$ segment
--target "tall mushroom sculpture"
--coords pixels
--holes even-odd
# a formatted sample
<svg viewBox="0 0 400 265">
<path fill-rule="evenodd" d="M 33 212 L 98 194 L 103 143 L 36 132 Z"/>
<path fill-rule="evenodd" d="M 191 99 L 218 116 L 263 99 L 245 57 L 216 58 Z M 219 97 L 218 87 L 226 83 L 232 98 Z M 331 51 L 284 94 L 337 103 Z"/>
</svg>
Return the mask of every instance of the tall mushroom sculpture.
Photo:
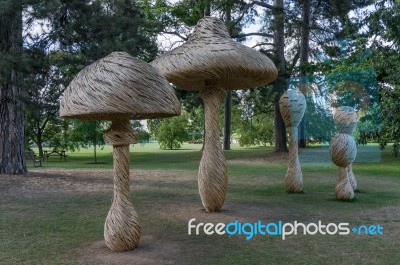
<svg viewBox="0 0 400 265">
<path fill-rule="evenodd" d="M 172 88 L 167 81 L 155 68 L 141 60 L 133 57 L 124 52 L 114 52 L 88 66 L 76 75 L 64 93 L 60 107 L 60 116 L 64 118 L 94 120 L 108 120 L 112 121 L 111 127 L 104 133 L 104 138 L 107 144 L 113 145 L 113 160 L 114 194 L 111 208 L 106 219 L 104 233 L 106 244 L 112 251 L 123 251 L 133 249 L 138 245 L 140 234 L 140 228 L 137 214 L 132 206 L 129 189 L 129 145 L 137 142 L 137 134 L 130 126 L 129 119 L 144 119 L 180 115 L 180 105 Z"/>
<path fill-rule="evenodd" d="M 357 124 L 357 114 L 354 108 L 347 106 L 343 106 L 338 108 L 337 107 L 334 117 L 335 124 L 339 134 L 347 134 L 351 136 L 354 132 L 356 128 Z M 357 182 L 352 169 L 352 163 L 350 163 L 347 167 L 349 181 L 354 191 L 358 190 L 357 189 Z"/>
<path fill-rule="evenodd" d="M 298 90 L 292 89 L 288 89 L 281 97 L 279 103 L 280 111 L 285 124 L 289 131 L 289 155 L 288 168 L 285 177 L 285 185 L 287 192 L 301 192 L 303 187 L 303 177 L 299 160 L 298 153 L 298 126 L 302 119 L 304 115 L 306 108 L 306 100 L 303 94 Z"/>
<path fill-rule="evenodd" d="M 226 94 L 226 90 L 244 89 L 264 85 L 274 80 L 277 76 L 277 70 L 271 60 L 260 52 L 240 44 L 232 40 L 223 22 L 216 18 L 210 17 L 204 17 L 197 24 L 189 40 L 181 46 L 159 57 L 150 63 L 155 67 L 171 82 L 183 89 L 191 91 L 198 91 L 205 104 L 205 138 L 203 154 L 200 163 L 198 177 L 199 193 L 204 207 L 208 212 L 219 211 L 224 203 L 228 182 L 226 164 L 219 137 L 219 111 L 220 103 Z"/>
</svg>

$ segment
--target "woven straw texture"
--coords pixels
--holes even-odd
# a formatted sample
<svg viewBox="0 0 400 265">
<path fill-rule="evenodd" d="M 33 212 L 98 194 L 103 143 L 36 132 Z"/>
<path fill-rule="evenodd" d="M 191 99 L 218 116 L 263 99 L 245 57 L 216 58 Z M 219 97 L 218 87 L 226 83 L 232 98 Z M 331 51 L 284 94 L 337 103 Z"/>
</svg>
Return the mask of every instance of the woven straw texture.
<svg viewBox="0 0 400 265">
<path fill-rule="evenodd" d="M 186 43 L 154 60 L 151 64 L 161 71 L 169 81 L 182 88 L 188 90 L 197 91 L 202 89 L 207 86 L 207 82 L 211 79 L 215 86 L 226 90 L 249 88 L 260 86 L 275 80 L 277 76 L 277 70 L 274 64 L 268 57 L 257 51 L 234 41 L 230 38 L 226 27 L 219 19 L 211 17 L 205 17 L 198 22 L 192 35 Z"/>
<path fill-rule="evenodd" d="M 288 89 L 281 97 L 279 103 L 280 111 L 285 123 L 285 126 L 288 127 L 289 133 L 289 155 L 288 168 L 285 177 L 285 187 L 288 192 L 301 192 L 303 187 L 303 177 L 299 160 L 298 155 L 298 129 L 297 127 L 304 115 L 306 108 L 306 101 L 304 96 L 299 90 Z"/>
<path fill-rule="evenodd" d="M 221 146 L 219 135 L 219 108 L 221 100 L 225 95 L 225 93 L 216 89 L 202 91 L 200 94 L 205 103 L 205 116 L 207 117 L 205 120 L 205 140 L 203 154 L 200 163 L 198 175 L 198 184 L 199 192 L 204 208 L 209 212 L 219 211 L 223 205 L 227 191 L 228 183 L 227 170 L 225 158 Z"/>
<path fill-rule="evenodd" d="M 345 167 L 347 166 L 355 160 L 357 152 L 356 144 L 354 140 L 350 135 L 344 134 L 341 134 L 334 136 L 331 141 L 330 150 L 332 158 L 332 160 L 337 166 L 341 167 Z"/>
<path fill-rule="evenodd" d="M 344 107 L 339 107 L 336 111 L 334 117 L 335 124 L 337 129 L 339 133 L 348 134 L 348 135 L 353 136 L 352 135 L 356 128 L 357 122 L 357 114 L 354 109 L 354 108 L 347 106 L 342 106 Z M 352 168 L 352 164 L 353 163 L 349 164 L 347 168 L 349 181 L 354 191 L 357 189 L 357 182 L 354 174 Z"/>
<path fill-rule="evenodd" d="M 267 57 L 259 52 L 235 42 L 230 39 L 228 32 L 223 22 L 216 18 L 210 17 L 205 17 L 198 22 L 191 37 L 186 43 L 170 52 L 164 54 L 151 63 L 155 67 L 171 82 L 184 89 L 194 91 L 199 91 L 205 106 L 205 137 L 204 148 L 199 168 L 198 177 L 199 191 L 203 206 L 209 212 L 219 211 L 224 203 L 228 182 L 226 163 L 219 138 L 219 114 L 220 102 L 224 98 L 226 90 L 248 88 L 263 85 L 274 80 L 277 75 L 277 71 L 272 61 Z"/>
<path fill-rule="evenodd" d="M 113 149 L 114 171 L 113 175 L 114 181 L 114 195 L 111 207 L 107 216 L 104 228 L 104 235 L 107 246 L 114 251 L 124 251 L 136 248 L 138 244 L 140 236 L 140 228 L 137 214 L 132 205 L 130 197 L 129 184 L 129 144 L 133 144 L 137 142 L 137 135 L 130 126 L 128 116 L 124 119 L 114 120 L 110 128 L 104 134 L 104 138 L 107 144 L 113 144 Z"/>
<path fill-rule="evenodd" d="M 343 167 L 339 167 L 339 177 L 338 182 L 335 188 L 335 194 L 337 199 L 342 200 L 350 200 L 354 198 L 354 191 L 352 187 L 348 178 L 347 168 Z"/>
<path fill-rule="evenodd" d="M 357 114 L 352 107 L 345 106 L 343 107 L 339 107 L 336 111 L 334 115 L 334 119 L 337 130 L 340 133 L 352 135 L 356 128 L 357 120 Z"/>
<path fill-rule="evenodd" d="M 285 186 L 287 192 L 301 192 L 303 187 L 303 177 L 299 160 L 298 155 L 298 127 L 289 127 L 289 153 L 288 168 L 285 177 Z"/>
<path fill-rule="evenodd" d="M 61 101 L 60 112 L 60 116 L 66 118 L 105 120 L 111 120 L 116 119 L 122 114 L 130 114 L 131 119 L 142 119 L 166 117 L 180 114 L 180 105 L 172 88 L 164 77 L 155 68 L 141 60 L 133 57 L 124 52 L 114 52 L 109 55 L 84 68 L 72 81 L 66 90 Z"/>
<path fill-rule="evenodd" d="M 104 234 L 106 244 L 112 251 L 124 251 L 136 248 L 140 237 L 140 228 L 137 214 L 132 205 L 130 197 L 129 184 L 129 145 L 137 142 L 138 134 L 131 129 L 129 120 L 132 118 L 137 119 L 166 117 L 180 114 L 180 104 L 167 80 L 152 66 L 123 52 L 115 52 L 83 69 L 74 79 L 65 92 L 61 102 L 60 113 L 64 118 L 112 120 L 111 126 L 104 134 L 104 139 L 107 144 L 113 145 L 113 162 L 114 194 L 112 204 L 105 221 Z"/>
<path fill-rule="evenodd" d="M 352 163 L 350 163 L 347 167 L 349 181 L 351 186 L 352 186 L 353 190 L 356 191 L 357 189 L 357 181 L 353 172 L 352 167 Z"/>
<path fill-rule="evenodd" d="M 281 97 L 279 103 L 280 111 L 286 127 L 297 127 L 301 121 L 304 115 L 306 108 L 306 100 L 303 94 L 298 90 L 292 89 L 288 89 Z"/>
<path fill-rule="evenodd" d="M 351 164 L 355 160 L 357 151 L 356 144 L 354 140 L 350 135 L 346 134 L 340 134 L 333 137 L 331 141 L 330 149 L 332 160 L 336 165 L 340 167 L 339 174 L 339 178 L 335 189 L 336 199 L 347 200 L 354 198 L 354 191 L 349 179 L 347 166 Z"/>
</svg>

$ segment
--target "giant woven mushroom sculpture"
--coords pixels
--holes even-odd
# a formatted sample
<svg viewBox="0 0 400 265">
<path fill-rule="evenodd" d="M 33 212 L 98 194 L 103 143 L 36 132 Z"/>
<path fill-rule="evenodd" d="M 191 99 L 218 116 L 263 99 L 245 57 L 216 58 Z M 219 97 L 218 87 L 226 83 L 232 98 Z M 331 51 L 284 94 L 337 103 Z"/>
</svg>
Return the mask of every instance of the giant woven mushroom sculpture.
<svg viewBox="0 0 400 265">
<path fill-rule="evenodd" d="M 287 192 L 301 192 L 303 185 L 303 177 L 299 160 L 298 155 L 298 126 L 302 119 L 304 115 L 306 108 L 306 100 L 303 94 L 299 90 L 289 89 L 281 96 L 279 103 L 280 110 L 283 120 L 284 118 L 285 125 L 289 130 L 289 155 L 288 168 L 285 177 L 285 185 Z"/>
<path fill-rule="evenodd" d="M 84 68 L 72 81 L 66 90 L 61 101 L 60 114 L 63 118 L 94 120 L 112 120 L 111 126 L 104 134 L 104 138 L 107 144 L 113 145 L 114 176 L 114 194 L 111 208 L 106 219 L 104 233 L 106 243 L 109 248 L 115 251 L 124 251 L 133 249 L 138 245 L 140 234 L 140 228 L 137 215 L 131 203 L 129 188 L 129 145 L 137 142 L 137 134 L 130 126 L 129 119 L 144 119 L 180 115 L 180 104 L 167 80 L 152 66 L 139 59 L 134 58 L 124 52 L 114 52 L 109 55 Z"/>
<path fill-rule="evenodd" d="M 340 135 L 341 134 L 349 134 L 351 137 L 356 128 L 357 122 L 357 114 L 353 107 L 346 106 L 342 106 L 337 109 L 334 115 L 334 119 L 336 127 Z M 357 187 L 357 182 L 352 169 L 352 163 L 350 163 L 347 167 L 349 181 L 354 191 L 356 191 Z"/>
<path fill-rule="evenodd" d="M 151 64 L 161 71 L 169 81 L 181 88 L 191 91 L 198 91 L 205 104 L 205 140 L 203 154 L 200 162 L 198 178 L 199 191 L 204 208 L 210 212 L 220 210 L 224 202 L 228 184 L 226 162 L 222 150 L 219 135 L 219 111 L 220 103 L 226 94 L 226 90 L 242 89 L 260 86 L 272 81 L 277 77 L 277 71 L 274 64 L 268 57 L 253 49 L 249 48 L 231 40 L 226 27 L 219 19 L 211 17 L 205 17 L 198 22 L 190 39 L 181 46 L 157 58 Z"/>
</svg>

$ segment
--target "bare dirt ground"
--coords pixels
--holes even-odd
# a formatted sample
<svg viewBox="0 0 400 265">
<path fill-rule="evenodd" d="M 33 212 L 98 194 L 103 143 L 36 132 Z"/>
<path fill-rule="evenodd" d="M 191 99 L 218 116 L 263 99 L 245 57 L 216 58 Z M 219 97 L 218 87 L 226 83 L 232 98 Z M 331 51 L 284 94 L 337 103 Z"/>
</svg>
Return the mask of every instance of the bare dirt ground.
<svg viewBox="0 0 400 265">
<path fill-rule="evenodd" d="M 40 198 L 44 199 L 51 197 L 52 199 L 73 194 L 87 194 L 93 192 L 102 192 L 111 193 L 113 188 L 112 170 L 49 170 L 33 169 L 27 175 L 11 176 L 5 176 L 0 179 L 0 198 L 3 203 L 15 200 L 35 199 Z M 175 263 L 173 258 L 179 250 L 179 243 L 166 242 L 150 235 L 144 235 L 141 239 L 139 247 L 133 251 L 121 253 L 116 253 L 109 250 L 106 246 L 104 240 L 90 243 L 71 252 L 72 259 L 79 264 L 173 264 Z M 195 181 L 196 177 L 192 172 L 173 171 L 169 170 L 167 175 L 165 171 L 157 170 L 146 171 L 142 170 L 131 171 L 131 188 L 137 191 L 149 187 L 145 184 L 146 180 L 157 181 L 159 185 L 164 186 L 171 182 L 178 183 L 181 181 L 185 181 L 189 178 Z"/>
<path fill-rule="evenodd" d="M 103 192 L 110 194 L 113 188 L 112 175 L 112 170 L 51 170 L 33 169 L 27 175 L 4 177 L 0 178 L 0 199 L 4 202 L 16 199 L 59 198 L 73 194 L 85 194 Z M 191 254 L 185 251 L 185 242 L 180 241 L 179 236 L 168 238 L 159 237 L 155 235 L 144 234 L 141 238 L 139 247 L 132 251 L 117 253 L 110 251 L 103 240 L 92 242 L 70 252 L 73 261 L 79 264 L 184 264 L 187 259 L 189 263 L 192 258 Z M 225 206 L 226 210 L 219 213 L 208 214 L 202 209 L 200 200 L 197 195 L 186 197 L 182 202 L 178 199 L 174 203 L 154 205 L 151 211 L 166 220 L 181 223 L 185 226 L 192 217 L 203 222 L 225 222 L 235 220 L 242 220 L 247 221 L 253 219 L 262 218 L 263 206 L 244 203 L 227 202 Z M 136 191 L 154 189 L 158 191 L 167 190 L 175 190 L 177 186 L 191 186 L 193 193 L 197 194 L 197 173 L 192 171 L 156 170 L 131 170 L 131 190 Z M 291 213 L 271 204 L 268 213 L 277 217 L 286 215 Z"/>
<path fill-rule="evenodd" d="M 235 220 L 243 221 L 270 220 L 271 216 L 277 220 L 302 220 L 304 214 L 293 206 L 284 206 L 273 200 L 261 203 L 253 202 L 227 200 L 224 208 L 229 209 L 218 213 L 208 214 L 203 211 L 197 192 L 197 172 L 189 171 L 159 170 L 131 170 L 131 190 L 136 191 L 144 190 L 157 193 L 176 191 L 178 187 L 182 187 L 183 194 L 188 193 L 184 198 L 173 198 L 167 203 L 153 203 L 149 208 L 150 214 L 187 228 L 187 222 L 192 218 L 202 222 L 229 222 Z M 23 176 L 0 177 L 0 199 L 4 202 L 19 198 L 61 198 L 75 194 L 106 193 L 110 195 L 113 189 L 112 170 L 48 170 L 36 169 Z M 189 264 L 199 255 L 191 253 L 188 249 L 194 249 L 198 252 L 205 249 L 212 250 L 212 246 L 189 246 L 191 238 L 187 236 L 183 237 L 181 232 L 172 231 L 170 235 L 159 235 L 155 233 L 143 233 L 138 248 L 132 251 L 117 253 L 110 251 L 106 246 L 104 240 L 90 242 L 69 252 L 73 264 L 94 264 L 98 265 L 107 264 Z M 376 223 L 386 219 L 386 226 L 399 233 L 400 211 L 400 206 L 374 208 L 368 211 L 353 213 L 362 220 Z M 333 220 L 337 217 L 335 213 L 322 215 L 316 212 L 306 218 Z M 315 196 L 315 192 L 309 192 L 302 195 L 304 199 Z M 260 158 L 253 163 L 264 163 L 264 158 Z M 240 160 L 230 160 L 231 163 L 240 163 Z M 264 180 L 271 184 L 278 180 Z M 287 157 L 275 157 L 281 161 Z M 242 161 L 250 164 L 253 161 Z M 259 183 L 264 186 L 267 183 Z"/>
</svg>

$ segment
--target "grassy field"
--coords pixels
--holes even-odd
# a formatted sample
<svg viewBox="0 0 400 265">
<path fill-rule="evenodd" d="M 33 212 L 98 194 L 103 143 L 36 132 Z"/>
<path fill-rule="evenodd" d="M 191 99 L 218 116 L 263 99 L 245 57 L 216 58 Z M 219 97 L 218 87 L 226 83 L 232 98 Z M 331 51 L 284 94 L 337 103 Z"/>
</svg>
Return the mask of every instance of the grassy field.
<svg viewBox="0 0 400 265">
<path fill-rule="evenodd" d="M 338 169 L 330 163 L 318 163 L 327 152 L 318 149 L 301 157 L 307 158 L 302 165 L 304 180 L 304 194 L 289 194 L 284 191 L 283 180 L 286 169 L 286 156 L 273 154 L 271 147 L 241 148 L 237 146 L 225 153 L 228 162 L 229 188 L 223 212 L 209 214 L 202 211 L 201 203 L 197 190 L 196 172 L 201 154 L 199 145 L 184 145 L 182 150 L 161 151 L 155 143 L 131 148 L 131 170 L 133 204 L 141 219 L 142 233 L 139 249 L 125 253 L 113 253 L 106 248 L 103 239 L 103 225 L 112 197 L 112 155 L 109 146 L 99 152 L 98 159 L 104 164 L 90 164 L 93 160 L 91 150 L 69 153 L 66 162 L 60 162 L 54 157 L 44 162 L 42 168 L 31 168 L 27 176 L 3 176 L 0 181 L 1 202 L 0 213 L 0 264 L 399 264 L 400 255 L 400 159 L 391 157 L 389 151 L 383 152 L 379 159 L 364 160 L 355 163 L 353 167 L 360 188 L 352 202 L 335 201 L 334 191 Z M 197 222 L 228 223 L 237 220 L 241 222 L 276 222 L 331 223 L 347 222 L 351 227 L 363 225 L 382 225 L 384 235 L 357 235 L 352 232 L 348 235 L 293 235 L 284 240 L 277 236 L 256 235 L 249 241 L 242 235 L 227 236 L 187 235 L 187 222 L 194 217 Z M 360 148 L 361 157 L 377 151 L 374 147 Z"/>
</svg>

